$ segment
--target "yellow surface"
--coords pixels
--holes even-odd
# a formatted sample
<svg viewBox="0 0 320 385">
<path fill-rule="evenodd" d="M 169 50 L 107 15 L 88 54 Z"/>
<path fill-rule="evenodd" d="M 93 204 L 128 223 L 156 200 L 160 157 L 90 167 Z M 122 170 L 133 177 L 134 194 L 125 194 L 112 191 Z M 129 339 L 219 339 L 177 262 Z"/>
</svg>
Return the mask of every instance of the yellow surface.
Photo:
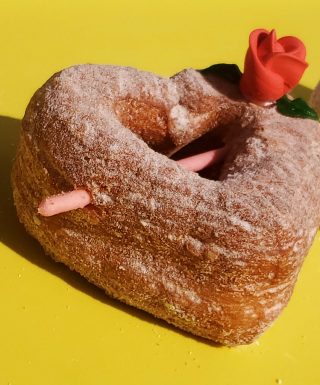
<svg viewBox="0 0 320 385">
<path fill-rule="evenodd" d="M 320 281 L 319 234 L 304 266 L 290 304 L 273 326 L 254 345 L 235 348 L 216 347 L 169 327 L 147 315 L 105 297 L 103 293 L 64 267 L 56 264 L 46 257 L 37 243 L 27 236 L 17 221 L 12 206 L 8 178 L 20 121 L 27 103 L 32 94 L 53 72 L 71 64 L 91 62 L 129 65 L 167 75 L 186 67 L 202 68 L 217 62 L 236 62 L 242 67 L 249 31 L 255 27 L 276 28 L 279 35 L 293 34 L 302 38 L 306 43 L 310 66 L 301 83 L 313 88 L 320 76 L 320 26 L 320 1 L 247 1 L 161 0 L 156 3 L 149 0 L 85 1 L 54 0 L 50 1 L 0 1 L 0 156 L 1 160 L 0 199 L 0 338 L 0 385 L 98 385 L 102 384 L 177 385 L 181 384 L 258 385 L 276 384 L 291 385 L 320 385 L 320 308 L 319 303 Z"/>
</svg>

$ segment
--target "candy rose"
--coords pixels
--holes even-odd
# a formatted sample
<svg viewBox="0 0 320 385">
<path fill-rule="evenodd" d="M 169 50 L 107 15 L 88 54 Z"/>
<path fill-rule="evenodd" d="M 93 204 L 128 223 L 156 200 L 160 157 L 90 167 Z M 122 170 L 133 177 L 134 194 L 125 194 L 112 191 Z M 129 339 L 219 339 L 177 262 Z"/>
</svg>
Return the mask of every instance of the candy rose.
<svg viewBox="0 0 320 385">
<path fill-rule="evenodd" d="M 298 83 L 308 65 L 305 61 L 306 51 L 304 44 L 298 38 L 291 36 L 287 36 L 277 40 L 275 29 L 270 32 L 263 29 L 257 29 L 251 32 L 249 39 L 249 48 L 246 55 L 244 67 L 244 73 L 240 82 L 240 87 L 243 94 L 248 100 L 259 103 L 274 101 L 280 98 L 294 88 Z"/>
</svg>

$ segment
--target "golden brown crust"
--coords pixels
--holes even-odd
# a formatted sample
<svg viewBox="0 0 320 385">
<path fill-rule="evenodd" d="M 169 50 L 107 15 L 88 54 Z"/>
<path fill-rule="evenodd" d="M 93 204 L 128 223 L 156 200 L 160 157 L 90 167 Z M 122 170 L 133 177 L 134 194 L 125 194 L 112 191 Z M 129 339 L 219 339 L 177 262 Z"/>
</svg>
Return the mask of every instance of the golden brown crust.
<svg viewBox="0 0 320 385">
<path fill-rule="evenodd" d="M 145 310 L 191 333 L 228 345 L 249 343 L 271 324 L 289 300 L 299 271 L 319 224 L 320 138 L 319 123 L 309 120 L 287 118 L 280 115 L 272 108 L 266 109 L 243 102 L 235 87 L 218 79 L 206 77 L 194 70 L 185 70 L 170 79 L 124 67 L 86 65 L 69 68 L 53 76 L 32 98 L 25 115 L 20 145 L 12 174 L 14 198 L 20 220 L 53 258 L 68 265 L 113 296 L 129 304 Z M 138 135 L 159 151 L 168 153 L 213 129 L 218 130 L 228 144 L 229 152 L 221 171 L 219 181 L 203 179 L 195 173 L 184 170 L 169 158 L 151 149 Z M 92 195 L 94 203 L 86 208 L 47 218 L 37 215 L 37 207 L 40 201 L 49 195 L 69 190 L 75 187 L 85 187 Z M 151 121 L 152 135 L 150 139 L 144 125 Z M 141 126 L 137 121 L 141 115 Z"/>
</svg>

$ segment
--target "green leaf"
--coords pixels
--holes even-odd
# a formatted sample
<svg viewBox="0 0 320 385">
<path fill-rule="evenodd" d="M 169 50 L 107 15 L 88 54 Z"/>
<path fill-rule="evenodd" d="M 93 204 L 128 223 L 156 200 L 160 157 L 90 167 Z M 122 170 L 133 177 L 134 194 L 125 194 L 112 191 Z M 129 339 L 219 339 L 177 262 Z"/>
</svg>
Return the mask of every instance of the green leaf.
<svg viewBox="0 0 320 385">
<path fill-rule="evenodd" d="M 201 73 L 205 75 L 209 75 L 211 74 L 222 78 L 230 82 L 237 84 L 239 83 L 241 78 L 242 74 L 239 68 L 236 64 L 228 64 L 222 63 L 220 64 L 215 64 L 205 69 L 200 70 Z"/>
<path fill-rule="evenodd" d="M 307 118 L 307 119 L 320 120 L 315 110 L 310 107 L 302 98 L 298 98 L 290 100 L 286 95 L 276 101 L 277 111 L 284 115 L 292 117 Z"/>
</svg>

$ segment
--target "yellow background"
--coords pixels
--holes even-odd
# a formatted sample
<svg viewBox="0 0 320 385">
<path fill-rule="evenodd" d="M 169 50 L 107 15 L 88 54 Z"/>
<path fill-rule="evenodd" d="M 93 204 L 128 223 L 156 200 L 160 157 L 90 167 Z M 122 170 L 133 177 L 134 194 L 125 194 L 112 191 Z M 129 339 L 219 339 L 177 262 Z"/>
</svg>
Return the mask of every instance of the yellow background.
<svg viewBox="0 0 320 385">
<path fill-rule="evenodd" d="M 46 257 L 37 243 L 27 236 L 15 217 L 8 182 L 10 166 L 24 109 L 34 91 L 54 72 L 69 65 L 88 62 L 129 65 L 168 76 L 186 67 L 203 68 L 217 62 L 234 62 L 242 66 L 250 30 L 257 27 L 276 28 L 279 36 L 291 34 L 303 39 L 307 47 L 310 66 L 302 80 L 303 85 L 313 88 L 320 77 L 320 1 L 292 1 L 183 0 L 163 0 L 156 2 L 144 0 L 90 1 L 59 0 L 45 1 L 0 1 L 0 152 L 1 162 L 0 189 L 0 346 L 0 385 L 53 385 L 148 384 L 177 385 L 181 384 L 258 385 L 276 384 L 293 385 L 320 385 L 320 306 L 319 302 L 320 282 L 320 239 L 318 235 L 303 268 L 290 304 L 273 326 L 255 344 L 234 348 L 217 347 L 179 331 L 141 312 L 109 299 L 100 291 L 63 266 L 56 264 Z"/>
</svg>

